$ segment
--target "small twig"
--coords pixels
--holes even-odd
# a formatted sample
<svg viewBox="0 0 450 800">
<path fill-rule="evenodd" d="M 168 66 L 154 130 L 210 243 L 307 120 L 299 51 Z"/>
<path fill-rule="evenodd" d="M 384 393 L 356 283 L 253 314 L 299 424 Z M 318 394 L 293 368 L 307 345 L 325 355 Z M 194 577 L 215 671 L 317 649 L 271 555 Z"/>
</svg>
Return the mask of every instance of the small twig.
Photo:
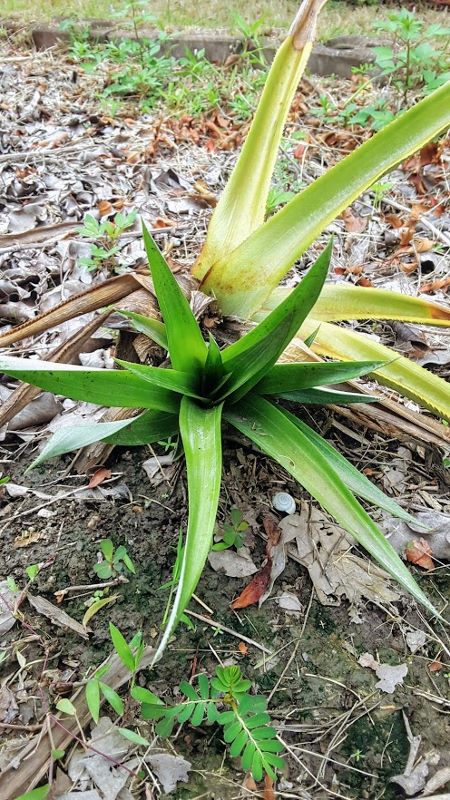
<svg viewBox="0 0 450 800">
<path fill-rule="evenodd" d="M 202 622 L 239 639 L 255 647 L 270 656 L 272 656 L 272 652 L 267 648 L 265 646 L 234 630 L 198 613 L 187 610 L 186 614 L 195 618 Z"/>
<path fill-rule="evenodd" d="M 0 728 L 6 728 L 12 730 L 22 731 L 29 732 L 36 732 L 41 730 L 44 724 L 38 724 L 30 725 L 10 723 L 0 722 Z"/>
<path fill-rule="evenodd" d="M 304 748 L 294 744 L 292 746 L 294 750 L 307 754 L 320 759 L 324 761 L 332 763 L 337 765 L 342 766 L 350 770 L 370 777 L 379 778 L 379 775 L 365 771 L 348 764 L 326 756 L 322 754 Z"/>
<path fill-rule="evenodd" d="M 55 592 L 54 595 L 59 603 L 64 599 L 65 595 L 71 592 L 95 589 L 101 589 L 129 582 L 125 576 L 119 575 L 117 578 L 107 582 L 93 584 L 69 586 Z"/>
</svg>

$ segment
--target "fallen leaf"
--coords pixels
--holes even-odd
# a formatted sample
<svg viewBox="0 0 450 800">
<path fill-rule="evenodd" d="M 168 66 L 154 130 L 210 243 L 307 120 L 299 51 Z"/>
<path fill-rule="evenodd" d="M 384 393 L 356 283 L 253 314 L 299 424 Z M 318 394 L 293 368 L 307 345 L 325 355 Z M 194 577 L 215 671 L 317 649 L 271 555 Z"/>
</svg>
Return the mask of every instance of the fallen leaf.
<svg viewBox="0 0 450 800">
<path fill-rule="evenodd" d="M 31 528 L 25 530 L 18 536 L 14 540 L 13 546 L 17 549 L 27 547 L 32 544 L 40 540 L 43 536 L 42 532 Z"/>
<path fill-rule="evenodd" d="M 362 667 L 368 667 L 374 671 L 380 680 L 376 683 L 376 687 L 386 693 L 392 694 L 395 690 L 396 686 L 403 684 L 403 678 L 408 674 L 408 668 L 406 664 L 402 664 L 394 666 L 387 664 L 381 664 L 369 653 L 363 653 L 357 661 Z"/>
<path fill-rule="evenodd" d="M 428 780 L 423 790 L 423 797 L 434 795 L 436 791 L 443 787 L 450 782 L 450 767 L 442 767 L 441 769 L 437 770 L 435 774 Z"/>
<path fill-rule="evenodd" d="M 307 149 L 307 145 L 303 144 L 299 144 L 295 149 L 292 154 L 294 158 L 298 159 L 302 159 Z"/>
<path fill-rule="evenodd" d="M 271 515 L 266 515 L 263 520 L 263 525 L 267 538 L 266 551 L 266 555 L 271 556 L 272 548 L 277 545 L 280 539 L 281 533 L 277 520 Z"/>
<path fill-rule="evenodd" d="M 425 760 L 421 760 L 412 770 L 409 774 L 397 775 L 390 778 L 390 781 L 399 785 L 407 796 L 413 796 L 422 790 L 425 786 L 429 770 L 428 765 Z"/>
<path fill-rule="evenodd" d="M 145 761 L 149 763 L 152 769 L 161 783 L 164 793 L 168 794 L 174 791 L 179 782 L 188 782 L 188 773 L 192 767 L 191 763 L 182 757 L 168 752 L 151 753 L 151 752 L 145 756 Z"/>
<path fill-rule="evenodd" d="M 125 785 L 129 777 L 127 771 L 112 767 L 109 761 L 102 755 L 96 754 L 83 759 L 83 765 L 103 797 L 109 800 L 115 800 Z"/>
<path fill-rule="evenodd" d="M 398 229 L 402 227 L 404 223 L 401 216 L 394 214 L 385 214 L 384 217 L 385 221 L 389 223 L 394 229 Z"/>
<path fill-rule="evenodd" d="M 358 603 L 362 597 L 379 603 L 381 599 L 391 603 L 399 598 L 399 594 L 390 587 L 389 576 L 374 564 L 352 552 L 352 542 L 349 536 L 340 528 L 329 520 L 321 510 L 303 501 L 300 506 L 300 514 L 289 515 L 280 522 L 280 527 L 287 542 L 295 539 L 296 547 L 290 546 L 287 552 L 307 568 L 320 602 L 324 605 L 339 605 L 341 595 L 347 596 L 351 603 Z"/>
<path fill-rule="evenodd" d="M 19 712 L 17 703 L 13 692 L 5 686 L 0 688 L 0 721 L 4 723 L 11 723 L 17 716 Z"/>
<path fill-rule="evenodd" d="M 359 233 L 363 232 L 366 228 L 368 224 L 369 216 L 363 217 L 357 216 L 352 210 L 351 208 L 347 208 L 341 215 L 345 225 L 346 231 L 354 233 Z"/>
<path fill-rule="evenodd" d="M 285 592 L 280 596 L 276 598 L 276 601 L 279 606 L 288 613 L 299 614 L 302 610 L 302 605 L 299 600 L 297 596 L 289 592 Z"/>
<path fill-rule="evenodd" d="M 249 796 L 254 797 L 254 793 L 257 792 L 257 785 L 251 774 L 252 773 L 247 773 L 243 780 L 242 787 L 245 793 L 245 797 Z"/>
<path fill-rule="evenodd" d="M 105 216 L 112 213 L 114 209 L 110 201 L 103 199 L 102 201 L 101 199 L 97 205 L 97 208 L 99 212 L 101 217 Z"/>
<path fill-rule="evenodd" d="M 422 284 L 419 288 L 420 293 L 427 293 L 445 289 L 450 285 L 450 277 L 442 277 L 444 278 L 437 279 L 433 281 Z"/>
<path fill-rule="evenodd" d="M 280 528 L 277 521 L 271 516 L 266 516 L 263 521 L 264 528 L 267 536 L 266 550 L 266 554 L 271 566 L 269 579 L 266 587 L 263 593 L 259 598 L 258 602 L 260 607 L 268 598 L 271 594 L 274 584 L 277 579 L 284 571 L 286 564 L 286 544 L 289 538 Z"/>
<path fill-rule="evenodd" d="M 407 632 L 405 637 L 407 645 L 412 653 L 416 652 L 424 646 L 427 640 L 427 636 L 425 632 L 421 630 L 412 630 Z"/>
<path fill-rule="evenodd" d="M 432 551 L 430 546 L 422 536 L 421 538 L 408 543 L 405 549 L 405 554 L 406 560 L 429 571 L 434 569 L 435 565 L 431 557 Z"/>
<path fill-rule="evenodd" d="M 257 572 L 257 568 L 250 556 L 247 548 L 244 547 L 239 549 L 239 553 L 229 549 L 222 551 L 211 551 L 208 556 L 208 560 L 213 570 L 217 572 L 223 572 L 229 577 L 239 578 L 246 577 Z"/>
<path fill-rule="evenodd" d="M 112 474 L 111 470 L 104 467 L 97 469 L 90 479 L 87 488 L 91 489 L 97 487 L 106 480 L 110 478 Z"/>
<path fill-rule="evenodd" d="M 415 238 L 413 241 L 413 245 L 416 252 L 421 253 L 428 252 L 433 249 L 435 243 L 433 240 L 426 238 Z"/>
<path fill-rule="evenodd" d="M 115 602 L 120 595 L 116 594 L 107 597 L 98 599 L 93 603 L 88 608 L 83 617 L 82 624 L 85 629 L 89 622 L 94 615 L 98 613 L 102 608 Z"/>
<path fill-rule="evenodd" d="M 395 550 L 400 554 L 404 554 L 405 548 L 413 539 L 419 541 L 423 538 L 427 541 L 435 558 L 443 561 L 450 560 L 450 515 L 430 509 L 424 512 L 418 512 L 415 516 L 417 524 L 412 523 L 408 524 L 400 520 L 391 519 L 381 524 Z"/>
<path fill-rule="evenodd" d="M 269 584 L 270 580 L 272 564 L 272 560 L 268 558 L 265 565 L 262 568 L 254 577 L 241 593 L 231 604 L 231 608 L 236 609 L 241 609 L 257 603 L 265 592 Z"/>
<path fill-rule="evenodd" d="M 174 223 L 173 221 L 162 217 L 157 217 L 152 224 L 152 227 L 158 229 L 163 229 L 169 227 L 173 227 Z"/>
<path fill-rule="evenodd" d="M 50 619 L 55 624 L 61 627 L 69 629 L 81 636 L 85 639 L 89 638 L 85 628 L 61 609 L 51 603 L 43 597 L 27 594 L 28 603 L 40 614 Z"/>
</svg>

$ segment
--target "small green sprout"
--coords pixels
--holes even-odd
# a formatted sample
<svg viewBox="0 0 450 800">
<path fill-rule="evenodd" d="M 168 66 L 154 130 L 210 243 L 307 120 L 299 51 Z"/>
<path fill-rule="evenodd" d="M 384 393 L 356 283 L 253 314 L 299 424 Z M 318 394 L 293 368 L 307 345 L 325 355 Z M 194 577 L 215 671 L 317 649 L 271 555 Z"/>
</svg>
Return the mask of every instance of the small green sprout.
<svg viewBox="0 0 450 800">
<path fill-rule="evenodd" d="M 229 548 L 234 547 L 238 550 L 243 545 L 245 538 L 245 532 L 248 530 L 249 526 L 248 522 L 243 519 L 243 515 L 240 509 L 235 507 L 230 510 L 230 518 L 231 522 L 224 525 L 221 534 L 222 540 L 213 545 L 212 550 L 215 551 L 221 551 Z"/>
<path fill-rule="evenodd" d="M 115 549 L 111 539 L 105 539 L 100 542 L 100 546 L 103 556 L 102 560 L 94 565 L 94 571 L 100 579 L 105 580 L 116 577 L 126 571 L 136 574 L 135 567 L 125 547 L 121 545 Z"/>
</svg>

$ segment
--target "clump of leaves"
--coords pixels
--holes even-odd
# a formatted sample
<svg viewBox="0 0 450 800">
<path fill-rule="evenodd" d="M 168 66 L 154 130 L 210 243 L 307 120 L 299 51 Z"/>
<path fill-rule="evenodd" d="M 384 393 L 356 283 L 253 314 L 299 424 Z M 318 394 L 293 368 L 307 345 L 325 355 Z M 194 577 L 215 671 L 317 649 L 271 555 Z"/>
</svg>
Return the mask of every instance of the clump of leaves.
<svg viewBox="0 0 450 800">
<path fill-rule="evenodd" d="M 450 77 L 450 56 L 448 52 L 448 41 L 450 34 L 450 27 L 435 23 L 429 25 L 416 13 L 405 8 L 388 14 L 386 19 L 376 22 L 376 29 L 392 36 L 392 44 L 375 47 L 376 63 L 383 75 L 388 76 L 392 84 L 401 92 L 402 98 L 406 102 L 410 92 L 428 93 L 443 85 Z"/>
<path fill-rule="evenodd" d="M 103 580 L 115 577 L 125 571 L 128 571 L 134 574 L 136 572 L 134 564 L 127 552 L 125 546 L 121 545 L 115 548 L 111 539 L 105 539 L 100 542 L 100 547 L 103 558 L 99 562 L 95 564 L 93 568 L 98 577 Z"/>
<path fill-rule="evenodd" d="M 83 221 L 83 226 L 78 229 L 78 233 L 84 237 L 96 240 L 91 246 L 89 256 L 80 259 L 80 264 L 87 267 L 91 271 L 95 271 L 104 266 L 116 271 L 117 265 L 115 256 L 119 251 L 118 241 L 122 234 L 136 222 L 137 212 L 134 210 L 128 213 L 119 211 L 112 220 L 98 221 L 92 214 L 86 214 Z"/>
<path fill-rule="evenodd" d="M 430 610 L 435 610 L 386 538 L 356 499 L 355 493 L 402 518 L 411 519 L 408 513 L 374 486 L 307 425 L 276 402 L 276 398 L 302 404 L 372 402 L 371 396 L 332 390 L 329 385 L 367 374 L 382 365 L 378 362 L 276 364 L 318 298 L 328 272 L 331 255 L 331 243 L 296 288 L 265 319 L 235 343 L 221 350 L 210 332 L 208 345 L 187 301 L 161 252 L 144 226 L 144 237 L 154 288 L 165 323 L 130 312 L 126 313 L 135 326 L 169 351 L 171 368 L 154 367 L 117 360 L 121 370 L 107 370 L 7 357 L 0 359 L 0 368 L 8 374 L 69 397 L 107 405 L 147 409 L 138 416 L 115 422 L 90 424 L 56 432 L 33 465 L 94 441 L 104 440 L 118 444 L 140 444 L 153 442 L 179 431 L 186 459 L 189 505 L 188 529 L 182 552 L 178 588 L 156 657 L 160 656 L 194 593 L 212 544 L 220 491 L 222 464 L 221 429 L 223 420 L 253 441 L 259 449 L 275 459 L 317 499 L 321 505 L 372 554 L 381 565 Z"/>
<path fill-rule="evenodd" d="M 233 507 L 230 511 L 230 522 L 224 524 L 220 533 L 222 541 L 217 542 L 213 545 L 212 550 L 217 551 L 221 551 L 233 547 L 239 549 L 243 545 L 245 538 L 245 533 L 249 527 L 248 521 L 244 520 L 242 512 L 239 508 Z"/>
<path fill-rule="evenodd" d="M 243 677 L 241 670 L 238 666 L 216 667 L 215 676 L 210 681 L 204 673 L 197 677 L 197 688 L 184 680 L 178 688 L 184 698 L 180 703 L 170 706 L 163 705 L 160 699 L 146 689 L 135 686 L 131 691 L 132 697 L 141 703 L 141 717 L 146 720 L 157 720 L 156 733 L 162 737 L 170 736 L 175 725 L 189 723 L 196 728 L 206 721 L 210 723 L 216 723 L 223 727 L 223 737 L 228 746 L 231 757 L 240 757 L 242 769 L 251 772 L 255 780 L 260 781 L 265 773 L 275 780 L 275 770 L 284 769 L 284 762 L 280 754 L 284 749 L 282 742 L 278 739 L 276 731 L 270 724 L 270 716 L 267 710 L 267 701 L 265 697 L 250 695 L 251 682 Z"/>
<path fill-rule="evenodd" d="M 97 669 L 92 677 L 86 682 L 85 691 L 86 702 L 93 720 L 97 723 L 99 718 L 101 695 L 119 717 L 123 715 L 125 707 L 122 699 L 119 694 L 102 679 L 108 672 L 110 667 L 106 664 Z M 109 628 L 114 650 L 126 668 L 131 673 L 130 686 L 134 686 L 135 676 L 141 662 L 145 646 L 141 632 L 136 633 L 128 643 L 121 632 L 114 624 L 110 622 Z"/>
</svg>

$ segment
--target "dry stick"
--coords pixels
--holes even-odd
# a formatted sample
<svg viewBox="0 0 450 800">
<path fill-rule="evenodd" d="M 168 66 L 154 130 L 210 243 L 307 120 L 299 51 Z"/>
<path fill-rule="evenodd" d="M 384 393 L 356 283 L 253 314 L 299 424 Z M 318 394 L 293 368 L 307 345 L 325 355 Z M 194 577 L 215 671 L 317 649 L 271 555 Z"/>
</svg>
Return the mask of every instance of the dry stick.
<svg viewBox="0 0 450 800">
<path fill-rule="evenodd" d="M 343 767 L 346 769 L 362 774 L 369 777 L 379 778 L 379 775 L 365 771 L 343 762 L 330 758 L 325 755 L 304 748 L 296 745 L 292 745 L 293 749 L 295 750 L 320 759 L 324 761 L 332 763 Z"/>
<path fill-rule="evenodd" d="M 76 152 L 90 144 L 95 144 L 91 141 L 81 140 L 79 143 L 55 148 L 20 151 L 6 154 L 0 156 L 0 163 L 16 162 L 31 159 L 29 160 L 34 160 L 42 158 L 53 157 L 59 158 L 61 152 L 65 155 L 72 152 Z"/>
<path fill-rule="evenodd" d="M 79 729 L 74 717 L 64 721 L 64 727 L 58 717 L 51 715 L 56 724 L 52 731 L 53 746 L 48 732 L 43 730 L 36 736 L 30 739 L 14 760 L 15 765 L 20 759 L 20 769 L 16 769 L 10 764 L 0 776 L 0 797 L 4 800 L 11 800 L 35 787 L 46 775 L 51 758 L 51 749 L 66 749 L 73 739 L 77 737 Z M 102 665 L 109 665 L 108 678 L 108 683 L 110 687 L 116 690 L 130 679 L 131 674 L 124 666 L 117 655 L 113 653 Z M 84 692 L 81 687 L 70 699 L 75 707 L 80 725 L 84 727 L 90 722 L 91 716 L 86 701 Z M 138 669 L 144 668 L 152 662 L 155 652 L 153 648 L 147 646 Z"/>
<path fill-rule="evenodd" d="M 40 731 L 44 724 L 25 725 L 27 724 L 19 724 L 0 722 L 0 728 L 6 728 L 12 730 L 23 731 L 28 732 L 33 732 Z"/>
<path fill-rule="evenodd" d="M 188 609 L 185 613 L 204 623 L 239 639 L 255 647 L 270 656 L 273 655 L 271 651 L 263 645 L 242 634 L 237 632 L 230 628 L 205 616 L 199 614 Z"/>
<path fill-rule="evenodd" d="M 314 785 L 318 785 L 322 790 L 328 794 L 341 800 L 352 800 L 350 797 L 346 796 L 327 788 L 308 768 L 301 760 L 296 754 L 292 747 L 291 747 L 279 737 L 278 737 L 288 752 L 292 757 L 301 767 L 314 781 Z"/>
<path fill-rule="evenodd" d="M 115 586 L 129 582 L 125 576 L 120 575 L 115 579 L 107 582 L 82 585 L 72 585 L 56 591 L 55 590 L 54 594 L 58 602 L 62 601 L 65 597 L 65 595 L 72 592 L 96 589 L 103 589 L 107 587 Z"/>
<path fill-rule="evenodd" d="M 83 328 L 79 330 L 61 345 L 47 353 L 43 358 L 43 360 L 68 363 L 72 363 L 74 359 L 81 351 L 82 346 L 92 335 L 98 328 L 102 326 L 110 314 L 109 310 L 108 312 L 101 314 Z M 41 394 L 42 390 L 38 387 L 36 387 L 22 383 L 2 405 L 0 412 L 0 426 L 8 422 L 35 398 Z"/>
</svg>

